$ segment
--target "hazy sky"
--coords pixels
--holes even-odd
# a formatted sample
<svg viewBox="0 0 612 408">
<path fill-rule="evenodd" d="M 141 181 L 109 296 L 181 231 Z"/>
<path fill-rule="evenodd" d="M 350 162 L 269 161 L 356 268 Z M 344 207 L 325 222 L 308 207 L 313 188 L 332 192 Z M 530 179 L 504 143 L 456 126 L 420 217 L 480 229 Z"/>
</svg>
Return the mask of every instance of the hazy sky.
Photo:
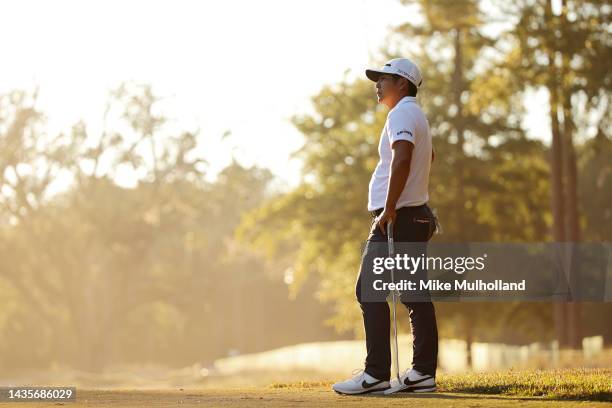
<svg viewBox="0 0 612 408">
<path fill-rule="evenodd" d="M 283 180 L 293 184 L 298 180 L 299 163 L 289 161 L 289 153 L 301 145 L 303 139 L 288 121 L 292 114 L 310 112 L 310 98 L 324 85 L 339 81 L 348 68 L 351 76 L 360 75 L 383 42 L 389 26 L 406 21 L 408 11 L 395 0 L 367 0 L 251 1 L 227 0 L 219 2 L 207 1 L 55 1 L 10 1 L 1 7 L 0 36 L 3 40 L 0 92 L 18 88 L 33 89 L 36 84 L 40 86 L 39 107 L 48 115 L 48 128 L 52 133 L 65 129 L 81 118 L 94 129 L 99 125 L 108 91 L 127 79 L 151 83 L 158 95 L 164 97 L 166 112 L 182 129 L 201 128 L 200 146 L 213 174 L 230 162 L 232 153 L 244 164 L 256 163 L 270 168 Z M 232 136 L 221 141 L 221 136 L 228 129 Z M 535 104 L 536 118 L 541 115 Z"/>
</svg>

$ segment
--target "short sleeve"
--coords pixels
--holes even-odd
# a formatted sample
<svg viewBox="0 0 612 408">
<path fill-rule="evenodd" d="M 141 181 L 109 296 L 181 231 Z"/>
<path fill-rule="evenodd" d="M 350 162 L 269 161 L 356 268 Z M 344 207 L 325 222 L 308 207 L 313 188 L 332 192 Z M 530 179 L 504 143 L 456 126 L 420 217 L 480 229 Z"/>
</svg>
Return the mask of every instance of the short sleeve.
<svg viewBox="0 0 612 408">
<path fill-rule="evenodd" d="M 412 115 L 404 110 L 394 110 L 389 113 L 387 120 L 388 131 L 391 147 L 396 140 L 406 140 L 415 145 L 415 141 L 416 125 Z"/>
</svg>

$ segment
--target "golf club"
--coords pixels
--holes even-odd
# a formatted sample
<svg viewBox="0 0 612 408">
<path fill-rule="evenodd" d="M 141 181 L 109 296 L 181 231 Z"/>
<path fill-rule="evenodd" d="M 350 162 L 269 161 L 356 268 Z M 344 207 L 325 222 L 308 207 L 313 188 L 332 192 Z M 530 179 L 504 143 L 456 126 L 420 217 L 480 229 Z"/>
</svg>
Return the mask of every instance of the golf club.
<svg viewBox="0 0 612 408">
<path fill-rule="evenodd" d="M 399 359 L 398 350 L 398 330 L 396 312 L 397 298 L 399 294 L 397 290 L 393 289 L 390 294 L 391 295 L 393 319 L 393 331 L 394 337 L 393 341 L 394 353 L 394 358 L 398 385 L 401 384 L 400 375 Z M 387 225 L 388 249 L 389 257 L 393 258 L 395 254 L 394 248 L 393 231 L 393 226 L 392 222 L 388 222 Z M 391 282 L 394 283 L 394 266 L 391 270 Z"/>
</svg>

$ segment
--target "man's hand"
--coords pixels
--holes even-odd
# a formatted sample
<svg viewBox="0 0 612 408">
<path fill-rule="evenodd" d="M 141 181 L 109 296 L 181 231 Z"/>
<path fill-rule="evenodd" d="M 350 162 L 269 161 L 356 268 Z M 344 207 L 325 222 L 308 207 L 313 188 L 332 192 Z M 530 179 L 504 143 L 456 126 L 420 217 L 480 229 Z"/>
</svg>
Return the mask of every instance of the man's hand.
<svg viewBox="0 0 612 408">
<path fill-rule="evenodd" d="M 381 214 L 377 217 L 376 222 L 378 227 L 381 231 L 383 235 L 386 235 L 386 227 L 388 222 L 395 223 L 397 216 L 395 208 L 388 208 L 390 209 L 385 208 Z"/>
</svg>

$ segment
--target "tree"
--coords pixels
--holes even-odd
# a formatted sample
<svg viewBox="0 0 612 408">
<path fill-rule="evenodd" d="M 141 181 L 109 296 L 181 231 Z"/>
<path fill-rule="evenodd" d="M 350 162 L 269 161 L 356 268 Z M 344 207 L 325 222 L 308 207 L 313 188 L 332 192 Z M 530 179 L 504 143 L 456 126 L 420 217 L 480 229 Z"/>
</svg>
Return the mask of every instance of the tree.
<svg viewBox="0 0 612 408">
<path fill-rule="evenodd" d="M 17 92 L 0 97 L 0 205 L 0 334 L 5 340 L 0 347 L 0 363 L 6 372 L 57 364 L 94 372 L 118 363 L 136 364 L 146 362 L 182 366 L 198 361 L 207 364 L 231 351 L 254 352 L 306 339 L 323 339 L 330 334 L 317 325 L 324 309 L 311 299 L 302 297 L 296 303 L 286 298 L 287 287 L 279 273 L 288 267 L 281 262 L 266 262 L 233 236 L 244 212 L 257 208 L 271 195 L 271 171 L 254 166 L 244 167 L 234 160 L 211 181 L 204 179 L 206 163 L 200 158 L 199 133 L 166 128 L 166 118 L 160 113 L 159 100 L 150 86 L 126 83 L 112 94 L 104 114 L 104 127 L 96 134 L 80 121 L 68 133 L 50 137 L 45 132 L 44 115 L 35 109 L 35 94 Z M 52 184 L 65 179 L 64 185 Z"/>
<path fill-rule="evenodd" d="M 518 17 L 518 22 L 511 34 L 521 51 L 521 69 L 517 71 L 527 86 L 544 87 L 548 89 L 552 138 L 551 161 L 553 225 L 553 236 L 556 241 L 580 241 L 581 235 L 580 230 L 576 151 L 574 146 L 576 137 L 591 127 L 587 122 L 582 129 L 575 124 L 594 114 L 601 121 L 600 109 L 606 106 L 612 80 L 610 74 L 603 69 L 600 62 L 609 54 L 611 44 L 606 32 L 608 17 L 605 2 L 597 1 L 580 2 L 561 1 L 559 11 L 553 10 L 553 0 L 526 0 L 507 5 L 507 13 Z M 581 348 L 580 303 L 555 303 L 555 316 L 558 339 L 562 347 Z"/>
<path fill-rule="evenodd" d="M 153 147 L 158 119 L 150 113 L 156 99 L 148 86 L 130 93 L 125 117 L 132 120 L 133 132 L 130 136 L 105 130 L 97 139 L 88 133 L 84 123 L 75 124 L 71 133 L 50 137 L 42 131 L 42 114 L 35 109 L 35 93 L 30 98 L 25 92 L 15 92 L 3 98 L 5 132 L 2 136 L 2 203 L 8 218 L 5 231 L 7 238 L 2 244 L 2 277 L 26 304 L 30 312 L 38 321 L 41 333 L 39 337 L 47 339 L 45 354 L 60 350 L 84 368 L 98 370 L 109 359 L 112 336 L 119 332 L 133 311 L 167 296 L 172 287 L 163 283 L 167 277 L 157 273 L 156 268 L 170 271 L 179 255 L 174 251 L 168 265 L 163 265 L 162 251 L 154 251 L 161 241 L 154 233 L 175 210 L 182 211 L 176 191 L 178 186 L 203 175 L 196 167 L 202 160 L 188 158 L 195 146 L 195 134 L 187 132 L 165 141 L 164 146 L 149 156 L 138 150 L 147 142 Z M 120 188 L 111 179 L 121 166 L 133 166 L 133 170 L 152 176 L 149 182 L 142 182 L 136 189 Z M 69 175 L 76 181 L 66 192 L 51 195 L 52 183 L 62 175 Z M 59 329 L 73 335 L 65 337 L 55 335 Z M 146 166 L 146 157 L 153 159 L 151 167 Z"/>
</svg>

